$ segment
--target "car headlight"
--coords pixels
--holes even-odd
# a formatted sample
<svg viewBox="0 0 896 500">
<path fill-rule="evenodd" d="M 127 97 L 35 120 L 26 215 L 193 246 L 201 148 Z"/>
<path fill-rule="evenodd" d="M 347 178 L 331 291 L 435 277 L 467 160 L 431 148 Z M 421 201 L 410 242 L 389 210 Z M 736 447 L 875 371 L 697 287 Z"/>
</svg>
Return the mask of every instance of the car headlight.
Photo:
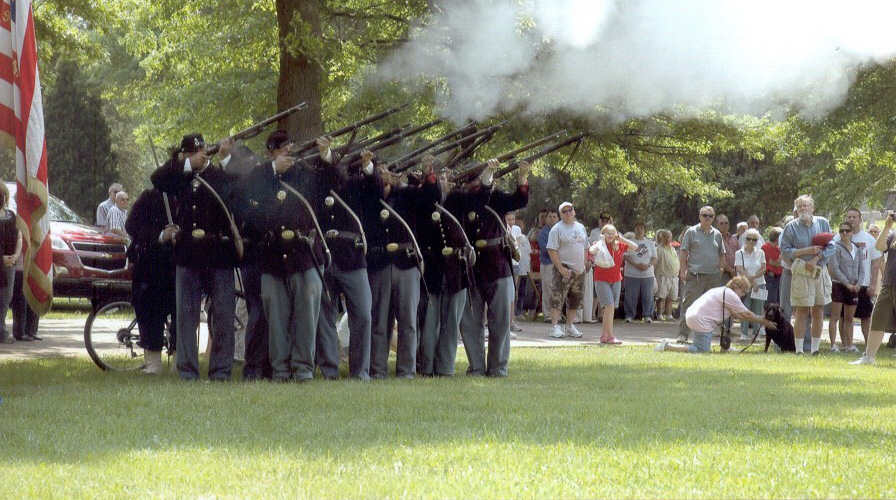
<svg viewBox="0 0 896 500">
<path fill-rule="evenodd" d="M 56 235 L 51 233 L 51 245 L 52 249 L 61 250 L 69 250 L 69 247 L 65 241 L 60 237 Z"/>
</svg>

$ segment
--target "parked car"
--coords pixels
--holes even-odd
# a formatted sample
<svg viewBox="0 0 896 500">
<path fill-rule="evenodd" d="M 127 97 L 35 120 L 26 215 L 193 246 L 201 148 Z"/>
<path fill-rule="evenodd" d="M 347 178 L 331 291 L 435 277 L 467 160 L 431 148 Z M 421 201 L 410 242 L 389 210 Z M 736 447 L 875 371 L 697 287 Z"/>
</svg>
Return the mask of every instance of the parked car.
<svg viewBox="0 0 896 500">
<path fill-rule="evenodd" d="M 127 242 L 124 238 L 89 225 L 61 200 L 51 195 L 48 198 L 48 210 L 50 218 L 51 243 L 54 269 L 53 292 L 55 297 L 82 297 L 94 299 L 93 283 L 99 280 L 131 280 L 131 272 L 126 254 Z M 15 210 L 15 196 L 17 185 L 13 183 L 6 183 L 10 193 L 10 208 Z"/>
</svg>

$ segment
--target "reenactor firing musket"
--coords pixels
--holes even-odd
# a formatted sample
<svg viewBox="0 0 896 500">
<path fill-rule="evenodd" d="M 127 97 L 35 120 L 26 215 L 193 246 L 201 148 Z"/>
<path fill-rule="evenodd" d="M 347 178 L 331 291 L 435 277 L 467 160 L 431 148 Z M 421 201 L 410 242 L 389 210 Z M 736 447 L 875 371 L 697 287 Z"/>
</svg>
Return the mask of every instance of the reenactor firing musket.
<svg viewBox="0 0 896 500">
<path fill-rule="evenodd" d="M 247 128 L 217 143 L 206 148 L 206 154 L 209 156 L 216 154 L 220 148 L 220 144 L 226 140 L 231 139 L 236 140 L 243 139 L 247 139 L 255 136 L 262 132 L 266 127 L 278 121 L 307 106 L 307 102 L 302 102 L 292 107 Z"/>
<path fill-rule="evenodd" d="M 500 162 L 504 162 L 512 159 L 521 153 L 534 148 L 551 141 L 555 140 L 567 132 L 565 130 L 557 133 L 547 136 L 521 147 L 509 152 L 495 158 Z M 482 162 L 470 168 L 454 175 L 451 180 L 455 182 L 473 178 L 480 175 L 487 165 L 487 162 Z"/>
<path fill-rule="evenodd" d="M 324 134 L 331 138 L 335 138 L 350 132 L 356 134 L 358 129 L 363 126 L 374 122 L 396 113 L 401 110 L 409 106 L 412 103 L 408 103 L 395 107 L 371 116 L 331 132 Z M 316 138 L 297 145 L 290 154 L 292 156 L 300 156 L 312 149 L 317 147 Z M 348 142 L 353 143 L 353 138 Z"/>
<path fill-rule="evenodd" d="M 588 131 L 570 137 L 556 144 L 549 146 L 530 156 L 522 160 L 513 162 L 507 166 L 498 170 L 495 174 L 495 178 L 499 178 L 516 170 L 521 162 L 525 161 L 531 164 L 538 159 L 564 147 L 573 143 L 577 143 L 576 148 L 579 146 L 584 138 L 592 134 L 592 132 Z"/>
<path fill-rule="evenodd" d="M 470 123 L 438 138 L 426 145 L 403 156 L 387 165 L 388 169 L 396 173 L 400 173 L 418 164 L 422 159 L 422 155 L 431 149 L 443 143 L 460 134 L 462 138 L 476 132 L 476 123 Z"/>
</svg>

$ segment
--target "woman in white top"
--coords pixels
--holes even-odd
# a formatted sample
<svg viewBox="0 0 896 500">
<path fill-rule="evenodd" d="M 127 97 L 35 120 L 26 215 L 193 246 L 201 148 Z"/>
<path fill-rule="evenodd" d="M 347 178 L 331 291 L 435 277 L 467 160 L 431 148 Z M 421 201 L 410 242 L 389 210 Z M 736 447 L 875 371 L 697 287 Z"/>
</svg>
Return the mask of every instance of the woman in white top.
<svg viewBox="0 0 896 500">
<path fill-rule="evenodd" d="M 751 291 L 743 295 L 743 303 L 746 308 L 757 315 L 761 315 L 765 301 L 750 297 L 752 292 L 765 289 L 765 279 L 766 265 L 764 252 L 758 246 L 760 235 L 756 229 L 750 228 L 744 233 L 744 247 L 735 252 L 735 265 L 738 276 L 742 276 L 748 279 L 751 285 Z M 741 340 L 747 340 L 751 339 L 750 328 L 752 326 L 754 334 L 758 334 L 760 329 L 760 323 L 741 320 Z"/>
</svg>

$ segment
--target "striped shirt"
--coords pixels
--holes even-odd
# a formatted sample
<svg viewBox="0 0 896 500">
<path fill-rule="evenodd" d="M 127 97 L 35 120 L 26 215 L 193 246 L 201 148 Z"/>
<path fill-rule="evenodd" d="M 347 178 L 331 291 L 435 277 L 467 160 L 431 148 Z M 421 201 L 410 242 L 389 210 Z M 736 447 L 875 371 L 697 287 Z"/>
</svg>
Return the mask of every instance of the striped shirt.
<svg viewBox="0 0 896 500">
<path fill-rule="evenodd" d="M 113 205 L 108 212 L 108 229 L 110 230 L 117 229 L 125 233 L 125 224 L 127 219 L 128 211 L 120 209 L 117 205 Z"/>
</svg>

